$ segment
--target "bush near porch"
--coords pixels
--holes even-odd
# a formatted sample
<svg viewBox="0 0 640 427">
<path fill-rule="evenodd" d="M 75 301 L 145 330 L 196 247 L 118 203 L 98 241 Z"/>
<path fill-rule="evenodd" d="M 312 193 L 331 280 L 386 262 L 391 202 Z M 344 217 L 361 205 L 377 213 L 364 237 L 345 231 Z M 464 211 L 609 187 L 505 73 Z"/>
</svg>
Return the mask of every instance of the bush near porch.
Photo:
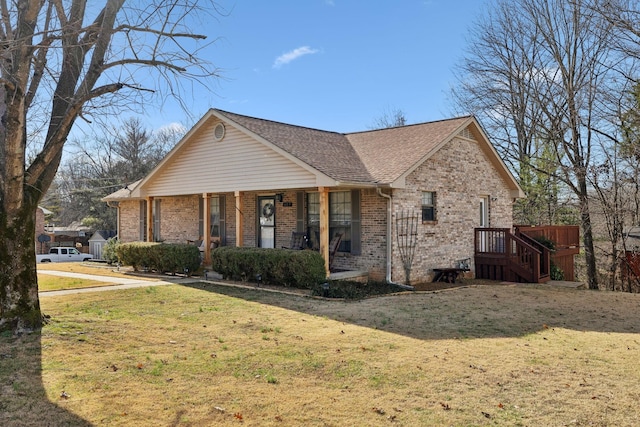
<svg viewBox="0 0 640 427">
<path fill-rule="evenodd" d="M 326 275 L 323 258 L 318 252 L 303 250 L 275 249 L 236 247 L 220 247 L 211 252 L 212 270 L 222 275 L 224 279 L 258 282 L 270 285 L 276 285 L 306 289 L 310 289 L 326 280 Z"/>
<path fill-rule="evenodd" d="M 181 244 L 171 244 L 147 242 L 120 243 L 115 250 L 118 258 L 122 264 L 131 266 L 137 271 L 140 267 L 151 270 L 163 273 L 183 273 L 190 275 L 195 272 L 200 268 L 201 261 L 199 249 L 195 245 Z"/>
</svg>

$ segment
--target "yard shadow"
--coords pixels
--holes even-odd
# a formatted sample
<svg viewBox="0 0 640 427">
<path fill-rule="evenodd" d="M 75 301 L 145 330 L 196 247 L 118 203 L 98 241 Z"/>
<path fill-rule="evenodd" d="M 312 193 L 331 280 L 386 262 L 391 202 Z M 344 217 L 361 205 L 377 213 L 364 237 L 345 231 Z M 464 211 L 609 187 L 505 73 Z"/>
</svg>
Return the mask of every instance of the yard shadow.
<svg viewBox="0 0 640 427">
<path fill-rule="evenodd" d="M 408 292 L 353 301 L 323 299 L 272 292 L 249 287 L 242 288 L 208 283 L 193 283 L 185 286 L 313 315 L 424 340 L 468 338 L 518 337 L 555 327 L 581 331 L 625 333 L 640 333 L 640 317 L 636 316 L 640 295 L 599 291 L 580 290 L 556 287 L 549 285 L 496 284 L 472 285 L 435 292 Z"/>
<path fill-rule="evenodd" d="M 70 412 L 48 399 L 42 380 L 42 358 L 41 336 L 39 332 L 18 337 L 0 336 L 0 396 L 0 423 L 3 427 L 34 426 L 61 426 L 86 427 L 94 425 Z M 60 400 L 64 400 L 63 390 L 59 390 Z"/>
</svg>

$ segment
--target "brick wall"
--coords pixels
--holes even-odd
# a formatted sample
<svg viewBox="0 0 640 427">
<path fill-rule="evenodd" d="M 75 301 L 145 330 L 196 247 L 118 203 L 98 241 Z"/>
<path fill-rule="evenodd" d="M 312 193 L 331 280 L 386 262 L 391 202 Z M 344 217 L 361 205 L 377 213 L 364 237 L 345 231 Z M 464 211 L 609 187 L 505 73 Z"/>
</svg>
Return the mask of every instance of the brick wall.
<svg viewBox="0 0 640 427">
<path fill-rule="evenodd" d="M 337 253 L 332 267 L 339 269 L 368 271 L 370 279 L 381 281 L 385 279 L 386 273 L 386 247 L 387 199 L 378 195 L 375 189 L 364 189 L 360 191 L 361 197 L 361 255 L 355 256 L 345 253 Z"/>
<path fill-rule="evenodd" d="M 200 196 L 196 195 L 161 198 L 160 219 L 160 236 L 163 241 L 169 243 L 187 243 L 188 240 L 197 240 L 200 238 L 199 225 L 199 200 Z"/>
<path fill-rule="evenodd" d="M 138 200 L 119 201 L 119 224 L 118 237 L 121 242 L 131 242 L 140 240 L 139 225 L 140 227 L 140 201 Z"/>
<path fill-rule="evenodd" d="M 407 177 L 405 189 L 394 191 L 394 223 L 398 212 L 414 211 L 419 217 L 421 213 L 421 195 L 423 191 L 436 191 L 437 222 L 422 223 L 421 218 L 418 222 L 417 248 L 412 268 L 411 275 L 412 283 L 432 279 L 434 267 L 453 267 L 454 261 L 466 258 L 473 260 L 473 229 L 479 226 L 480 214 L 480 197 L 487 197 L 489 201 L 489 226 L 494 227 L 512 227 L 512 201 L 508 187 L 482 151 L 474 141 L 456 138 L 449 143 Z M 394 237 L 393 254 L 393 280 L 402 283 L 406 280 L 399 251 Z"/>
</svg>

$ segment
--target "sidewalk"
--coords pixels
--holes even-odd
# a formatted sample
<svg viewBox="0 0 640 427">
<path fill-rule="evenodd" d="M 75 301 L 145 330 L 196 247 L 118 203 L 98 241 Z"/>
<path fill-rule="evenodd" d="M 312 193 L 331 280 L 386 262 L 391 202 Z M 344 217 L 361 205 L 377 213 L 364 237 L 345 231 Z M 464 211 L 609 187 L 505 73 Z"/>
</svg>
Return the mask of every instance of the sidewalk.
<svg viewBox="0 0 640 427">
<path fill-rule="evenodd" d="M 62 290 L 52 291 L 39 291 L 40 297 L 49 296 L 57 296 L 91 292 L 97 292 L 124 289 L 128 289 L 144 287 L 169 285 L 172 284 L 183 284 L 196 282 L 200 279 L 192 278 L 176 277 L 175 279 L 166 277 L 162 280 L 158 280 L 145 278 L 130 278 L 96 275 L 58 271 L 46 270 L 38 270 L 39 273 L 55 276 L 76 278 L 103 282 L 112 284 L 103 286 Z"/>
</svg>

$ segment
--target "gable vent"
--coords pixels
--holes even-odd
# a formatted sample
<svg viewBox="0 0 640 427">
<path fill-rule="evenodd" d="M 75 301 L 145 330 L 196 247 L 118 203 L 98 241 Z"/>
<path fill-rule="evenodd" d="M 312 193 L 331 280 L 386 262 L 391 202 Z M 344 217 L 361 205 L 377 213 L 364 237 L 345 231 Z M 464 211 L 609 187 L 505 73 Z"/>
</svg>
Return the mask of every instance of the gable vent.
<svg viewBox="0 0 640 427">
<path fill-rule="evenodd" d="M 225 134 L 225 128 L 224 124 L 220 122 L 215 125 L 214 130 L 214 137 L 215 141 L 219 142 L 220 141 L 224 138 Z"/>
<path fill-rule="evenodd" d="M 473 134 L 471 132 L 468 127 L 467 127 L 460 132 L 459 136 L 465 138 L 473 140 L 475 140 L 475 138 Z"/>
</svg>

